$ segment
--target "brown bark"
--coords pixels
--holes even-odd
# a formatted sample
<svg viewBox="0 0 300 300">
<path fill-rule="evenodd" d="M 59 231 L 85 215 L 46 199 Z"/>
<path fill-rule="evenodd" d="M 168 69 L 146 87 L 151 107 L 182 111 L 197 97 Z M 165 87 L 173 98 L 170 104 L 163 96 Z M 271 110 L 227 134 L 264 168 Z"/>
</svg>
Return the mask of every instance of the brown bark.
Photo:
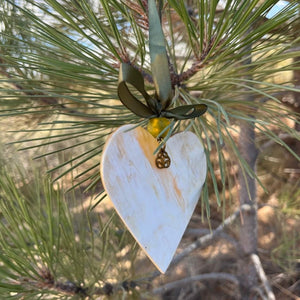
<svg viewBox="0 0 300 300">
<path fill-rule="evenodd" d="M 240 245 L 241 253 L 239 259 L 239 271 L 240 287 L 242 299 L 253 299 L 251 292 L 258 282 L 257 274 L 254 266 L 250 258 L 250 255 L 257 252 L 257 214 L 256 191 L 256 184 L 255 179 L 251 177 L 247 174 L 243 173 L 242 169 L 240 166 L 239 175 L 239 187 L 240 205 L 249 204 L 252 209 L 241 214 L 242 220 L 240 230 Z M 242 156 L 246 161 L 251 169 L 255 171 L 255 166 L 257 155 L 257 150 L 254 143 L 255 133 L 253 124 L 242 122 L 240 126 L 239 148 Z"/>
<path fill-rule="evenodd" d="M 294 106 L 295 106 L 294 108 L 298 114 L 299 112 L 300 114 L 300 92 L 294 92 L 294 97 L 295 101 Z M 295 86 L 300 86 L 300 71 L 299 69 L 295 69 L 297 70 L 294 70 L 294 82 Z M 298 57 L 294 59 L 295 66 L 300 64 L 300 57 Z M 295 125 L 295 129 L 299 131 L 300 131 L 300 124 L 296 123 Z"/>
</svg>

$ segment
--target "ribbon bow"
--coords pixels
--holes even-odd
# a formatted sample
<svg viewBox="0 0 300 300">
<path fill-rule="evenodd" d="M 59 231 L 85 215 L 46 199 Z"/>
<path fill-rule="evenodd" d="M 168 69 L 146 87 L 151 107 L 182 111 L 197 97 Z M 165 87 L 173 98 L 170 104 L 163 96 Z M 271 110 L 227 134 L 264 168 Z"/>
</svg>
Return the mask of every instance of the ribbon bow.
<svg viewBox="0 0 300 300">
<path fill-rule="evenodd" d="M 161 102 L 153 98 L 146 92 L 144 84 L 144 79 L 141 73 L 129 64 L 122 63 L 120 67 L 118 89 L 118 95 L 120 100 L 123 104 L 125 106 L 135 114 L 140 117 L 146 118 L 159 117 L 174 118 L 172 119 L 181 120 L 190 119 L 198 117 L 206 112 L 207 108 L 206 104 L 185 105 L 174 108 L 168 110 L 163 108 Z M 147 104 L 146 105 L 136 98 L 130 91 L 127 84 L 131 84 L 144 98 Z"/>
</svg>

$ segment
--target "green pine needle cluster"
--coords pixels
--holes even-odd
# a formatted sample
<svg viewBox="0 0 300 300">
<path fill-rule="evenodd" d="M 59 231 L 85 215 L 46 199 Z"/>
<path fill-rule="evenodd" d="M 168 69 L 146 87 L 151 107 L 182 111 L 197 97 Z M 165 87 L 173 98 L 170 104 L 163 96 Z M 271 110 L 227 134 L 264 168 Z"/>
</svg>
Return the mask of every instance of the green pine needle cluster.
<svg viewBox="0 0 300 300">
<path fill-rule="evenodd" d="M 118 290 L 122 291 L 122 284 L 128 278 L 132 278 L 134 272 L 124 263 L 128 259 L 131 264 L 135 261 L 138 249 L 136 244 L 128 232 L 124 230 L 122 223 L 113 211 L 100 214 L 86 208 L 80 195 L 70 195 L 66 198 L 63 189 L 58 186 L 53 187 L 49 178 L 41 180 L 41 175 L 35 170 L 25 170 L 15 167 L 15 176 L 12 175 L 12 165 L 9 170 L 3 166 L 0 171 L 0 230 L 1 234 L 0 243 L 0 299 L 88 299 L 94 299 L 101 295 L 107 295 Z"/>
</svg>

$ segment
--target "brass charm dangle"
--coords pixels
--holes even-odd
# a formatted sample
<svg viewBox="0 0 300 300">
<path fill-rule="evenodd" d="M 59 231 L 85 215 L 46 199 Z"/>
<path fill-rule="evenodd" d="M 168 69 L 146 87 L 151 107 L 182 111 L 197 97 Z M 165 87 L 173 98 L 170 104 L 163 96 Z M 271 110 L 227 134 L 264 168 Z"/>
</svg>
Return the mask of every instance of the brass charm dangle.
<svg viewBox="0 0 300 300">
<path fill-rule="evenodd" d="M 159 169 L 168 168 L 170 166 L 171 162 L 171 160 L 168 154 L 165 149 L 166 147 L 166 145 L 164 145 L 159 151 L 158 153 L 155 161 L 156 165 Z"/>
<path fill-rule="evenodd" d="M 160 144 L 167 135 L 170 129 L 166 128 L 170 125 L 170 120 L 166 118 L 162 117 L 159 117 L 155 118 L 151 118 L 148 123 L 147 129 L 152 136 L 156 138 Z M 167 145 L 163 145 L 157 154 L 155 161 L 157 168 L 161 169 L 170 167 L 171 161 L 171 160 L 168 154 L 165 149 Z"/>
</svg>

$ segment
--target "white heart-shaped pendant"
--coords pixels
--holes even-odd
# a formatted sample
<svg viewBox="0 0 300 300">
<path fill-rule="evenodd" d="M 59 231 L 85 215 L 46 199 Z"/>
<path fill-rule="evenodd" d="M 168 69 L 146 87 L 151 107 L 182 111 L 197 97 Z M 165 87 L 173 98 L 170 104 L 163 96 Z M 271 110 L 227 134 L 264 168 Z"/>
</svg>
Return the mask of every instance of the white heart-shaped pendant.
<svg viewBox="0 0 300 300">
<path fill-rule="evenodd" d="M 191 132 L 184 132 L 176 134 L 169 138 L 166 145 L 166 150 L 172 162 L 168 168 L 159 169 L 155 162 L 156 157 L 153 153 L 158 146 L 157 140 L 147 131 L 140 127 L 135 128 L 131 125 L 125 125 L 116 130 L 107 141 L 102 155 L 101 168 L 101 176 L 104 187 L 115 208 L 128 229 L 151 260 L 163 274 L 169 265 L 191 217 L 200 196 L 202 186 L 206 176 L 206 159 L 203 147 L 198 137 Z"/>
</svg>

